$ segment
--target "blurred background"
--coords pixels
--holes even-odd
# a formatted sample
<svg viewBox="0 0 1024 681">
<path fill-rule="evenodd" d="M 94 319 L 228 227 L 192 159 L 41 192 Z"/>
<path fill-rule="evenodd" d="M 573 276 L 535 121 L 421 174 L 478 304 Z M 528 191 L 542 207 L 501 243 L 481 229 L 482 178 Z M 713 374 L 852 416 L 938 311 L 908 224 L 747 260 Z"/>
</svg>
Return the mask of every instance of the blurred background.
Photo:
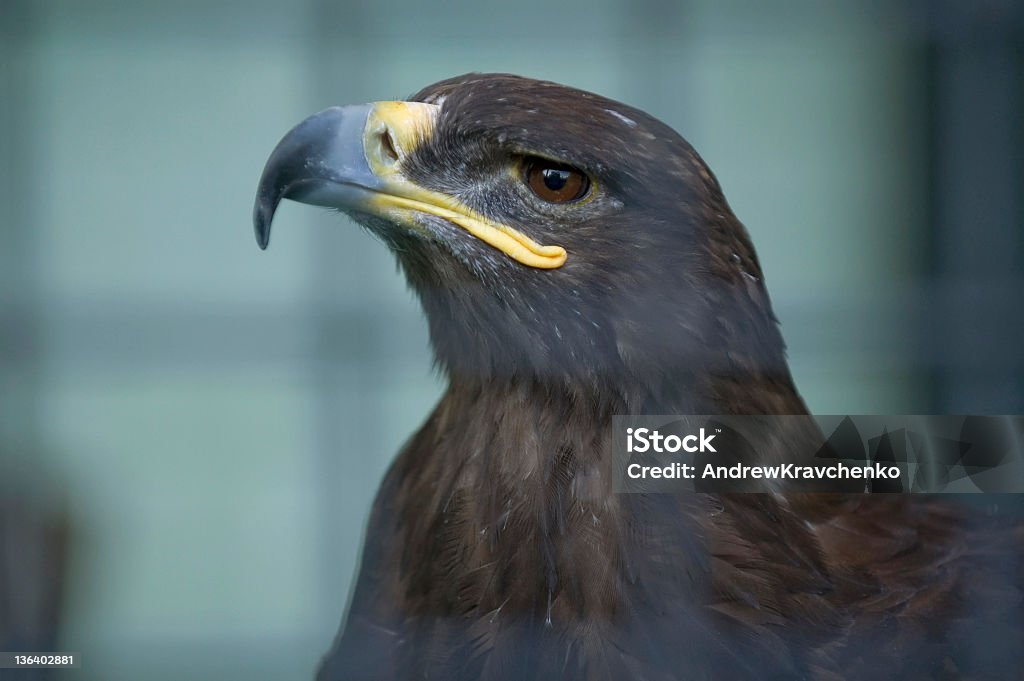
<svg viewBox="0 0 1024 681">
<path fill-rule="evenodd" d="M 83 667 L 58 679 L 310 679 L 342 616 L 369 506 L 385 466 L 439 396 L 423 319 L 386 249 L 342 217 L 304 205 L 283 204 L 268 253 L 255 247 L 250 219 L 255 186 L 270 150 L 293 123 L 329 105 L 405 97 L 428 83 L 468 71 L 507 71 L 570 84 L 628 102 L 673 125 L 705 156 L 759 250 L 799 387 L 816 413 L 1024 413 L 1024 130 L 1024 5 L 1014 0 L 963 2 L 636 0 L 454 2 L 433 10 L 410 0 L 361 4 L 322 0 L 0 0 L 0 650 L 80 651 Z"/>
</svg>

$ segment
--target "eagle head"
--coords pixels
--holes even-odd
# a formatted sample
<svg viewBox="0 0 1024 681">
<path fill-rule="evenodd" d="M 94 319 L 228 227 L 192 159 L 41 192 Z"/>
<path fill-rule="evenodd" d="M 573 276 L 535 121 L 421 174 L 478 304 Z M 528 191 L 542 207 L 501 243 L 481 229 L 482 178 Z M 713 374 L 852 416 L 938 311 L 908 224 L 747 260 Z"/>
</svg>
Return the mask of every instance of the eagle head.
<svg viewBox="0 0 1024 681">
<path fill-rule="evenodd" d="M 301 122 L 283 138 L 266 163 L 253 212 L 257 239 L 265 249 L 275 208 L 283 198 L 340 209 L 389 244 L 425 309 L 438 362 L 452 375 L 488 380 L 500 377 L 522 377 L 628 393 L 642 388 L 648 399 L 677 409 L 705 407 L 693 395 L 729 392 L 729 385 L 789 381 L 782 344 L 750 238 L 727 204 L 716 179 L 691 146 L 666 125 L 639 110 L 591 93 L 551 83 L 502 74 L 470 74 L 433 84 L 407 100 L 329 108 Z M 711 376 L 721 379 L 718 386 L 696 385 Z"/>
</svg>

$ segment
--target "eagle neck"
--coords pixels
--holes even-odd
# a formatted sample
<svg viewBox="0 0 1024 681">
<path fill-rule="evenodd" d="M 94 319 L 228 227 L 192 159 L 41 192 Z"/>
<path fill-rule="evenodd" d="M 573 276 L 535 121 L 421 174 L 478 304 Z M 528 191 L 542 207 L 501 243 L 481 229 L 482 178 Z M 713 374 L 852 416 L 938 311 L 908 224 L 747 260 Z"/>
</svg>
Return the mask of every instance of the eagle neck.
<svg viewBox="0 0 1024 681">
<path fill-rule="evenodd" d="M 664 564 L 684 567 L 693 554 L 685 545 L 697 540 L 698 499 L 690 499 L 692 515 L 671 495 L 663 500 L 639 500 L 612 492 L 610 416 L 626 408 L 613 400 L 527 380 L 497 382 L 454 381 L 426 425 L 403 454 L 397 471 L 405 482 L 401 495 L 405 500 L 402 547 L 419 547 L 402 561 L 408 571 L 402 581 L 411 611 L 433 615 L 457 612 L 468 596 L 479 614 L 499 610 L 509 617 L 522 616 L 533 622 L 568 623 L 584 612 L 610 620 L 623 610 L 628 597 L 631 562 L 645 550 L 634 545 L 638 527 L 671 521 L 671 533 L 681 541 L 665 549 L 678 557 Z"/>
</svg>

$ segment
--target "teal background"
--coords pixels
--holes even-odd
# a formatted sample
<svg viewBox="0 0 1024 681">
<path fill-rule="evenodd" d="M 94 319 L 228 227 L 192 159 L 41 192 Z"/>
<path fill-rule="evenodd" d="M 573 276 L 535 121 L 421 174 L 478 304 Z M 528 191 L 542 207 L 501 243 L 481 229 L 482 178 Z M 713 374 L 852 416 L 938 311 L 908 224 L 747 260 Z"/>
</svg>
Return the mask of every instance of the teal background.
<svg viewBox="0 0 1024 681">
<path fill-rule="evenodd" d="M 292 1 L 4 0 L 0 15 L 0 322 L 0 452 L 12 495 L 28 496 L 42 514 L 67 512 L 72 546 L 58 648 L 82 653 L 83 664 L 69 679 L 310 679 L 342 616 L 371 498 L 387 463 L 437 400 L 443 384 L 432 371 L 424 320 L 386 249 L 346 219 L 326 211 L 286 202 L 276 220 L 273 246 L 265 254 L 255 246 L 250 219 L 256 182 L 273 144 L 296 122 L 325 106 L 404 97 L 428 83 L 468 71 L 508 71 L 592 90 L 643 109 L 677 128 L 707 160 L 759 250 L 799 388 L 817 413 L 925 413 L 951 407 L 1008 413 L 1021 408 L 1016 377 L 1007 392 L 959 405 L 936 398 L 936 372 L 944 351 L 922 354 L 922 341 L 942 332 L 920 323 L 933 279 L 941 214 L 931 153 L 935 138 L 928 41 L 907 4 L 793 1 L 767 5 L 733 0 L 453 3 Z M 992 219 L 1009 228 L 1009 245 L 991 249 L 1000 270 L 1019 276 L 1019 203 Z M 981 275 L 947 284 L 954 292 L 988 288 Z M 1001 145 L 1017 139 L 997 121 L 984 123 Z M 1013 311 L 1001 308 L 1000 329 L 1017 329 Z M 8 541 L 7 560 L 22 549 Z"/>
</svg>

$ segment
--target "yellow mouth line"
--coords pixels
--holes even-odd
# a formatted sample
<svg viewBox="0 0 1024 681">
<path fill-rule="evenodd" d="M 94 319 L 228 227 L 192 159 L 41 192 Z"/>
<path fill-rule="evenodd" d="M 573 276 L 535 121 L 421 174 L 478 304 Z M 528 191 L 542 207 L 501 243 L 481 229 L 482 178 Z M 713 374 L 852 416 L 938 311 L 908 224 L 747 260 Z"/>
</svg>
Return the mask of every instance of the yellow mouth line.
<svg viewBox="0 0 1024 681">
<path fill-rule="evenodd" d="M 391 194 L 378 194 L 376 200 L 385 206 L 431 214 L 449 221 L 465 229 L 468 233 L 495 248 L 524 265 L 541 269 L 553 269 L 561 267 L 565 262 L 567 257 L 566 250 L 559 246 L 546 246 L 539 244 L 525 235 L 511 228 L 491 222 L 481 216 L 476 216 L 434 204 Z"/>
<path fill-rule="evenodd" d="M 382 182 L 372 188 L 374 195 L 370 202 L 382 213 L 391 212 L 395 219 L 410 223 L 409 212 L 432 214 L 457 225 L 472 235 L 526 266 L 542 269 L 560 268 L 568 258 L 565 249 L 555 245 L 541 245 L 513 228 L 492 221 L 456 201 L 452 197 L 425 189 L 408 180 L 401 171 L 400 159 L 405 159 L 434 133 L 440 106 L 432 104 L 397 102 L 377 102 L 367 119 L 363 135 L 363 148 L 370 171 Z"/>
</svg>

